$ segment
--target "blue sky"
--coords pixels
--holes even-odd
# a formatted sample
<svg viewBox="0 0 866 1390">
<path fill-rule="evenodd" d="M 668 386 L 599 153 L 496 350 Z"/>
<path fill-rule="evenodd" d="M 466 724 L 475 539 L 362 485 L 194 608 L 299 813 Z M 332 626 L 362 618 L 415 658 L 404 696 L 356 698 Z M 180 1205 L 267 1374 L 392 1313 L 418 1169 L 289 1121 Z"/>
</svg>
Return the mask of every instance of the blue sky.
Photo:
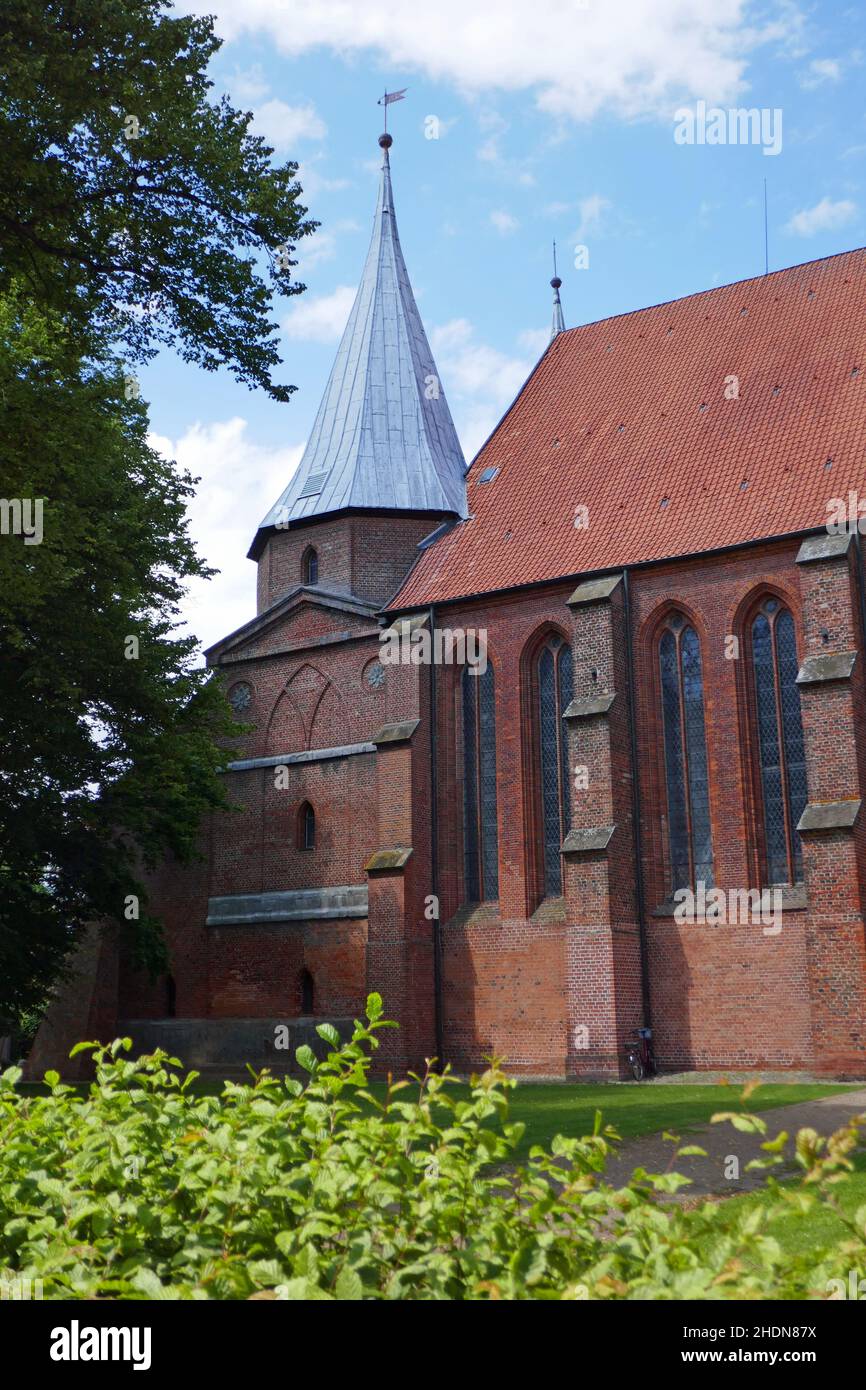
<svg viewBox="0 0 866 1390">
<path fill-rule="evenodd" d="M 256 127 L 275 147 L 275 160 L 298 159 L 309 213 L 322 227 L 297 248 L 305 293 L 275 305 L 285 344 L 282 379 L 299 387 L 287 406 L 238 386 L 227 372 L 208 374 L 165 352 L 140 374 L 156 444 L 201 478 L 191 524 L 200 551 L 222 574 L 191 589 L 185 618 L 207 646 L 255 613 L 255 566 L 244 557 L 257 524 L 282 490 L 302 453 L 363 265 L 375 203 L 382 90 L 408 87 L 406 99 L 389 108 L 395 205 L 407 267 L 468 461 L 504 411 L 546 342 L 551 312 L 551 242 L 556 238 L 566 325 L 575 325 L 761 273 L 764 267 L 763 179 L 767 178 L 771 270 L 866 243 L 866 47 L 862 10 L 850 4 L 697 0 L 447 0 L 204 0 L 188 0 L 176 9 L 214 14 L 224 45 L 211 67 L 216 89 L 256 114 Z M 683 109 L 700 112 L 702 102 L 726 143 L 682 144 Z M 731 107 L 765 111 L 765 144 L 736 142 Z M 576 247 L 589 265 L 575 268 Z"/>
</svg>

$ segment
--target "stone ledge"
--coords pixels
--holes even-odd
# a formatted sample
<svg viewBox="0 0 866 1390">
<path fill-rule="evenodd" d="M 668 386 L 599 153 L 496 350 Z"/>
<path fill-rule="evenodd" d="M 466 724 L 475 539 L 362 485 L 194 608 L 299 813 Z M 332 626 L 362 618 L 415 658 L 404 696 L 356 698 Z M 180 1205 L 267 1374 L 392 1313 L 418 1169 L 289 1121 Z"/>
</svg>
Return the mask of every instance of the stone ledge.
<svg viewBox="0 0 866 1390">
<path fill-rule="evenodd" d="M 421 613 L 405 617 L 398 617 L 390 624 L 381 629 L 380 637 L 383 642 L 392 634 L 401 640 L 410 638 L 415 631 L 420 630 L 429 624 L 429 613 Z"/>
<path fill-rule="evenodd" d="M 562 719 L 573 720 L 588 718 L 593 716 L 608 713 L 616 697 L 616 692 L 583 699 L 573 699 L 562 715 Z"/>
<path fill-rule="evenodd" d="M 337 759 L 364 754 L 375 753 L 376 749 L 374 742 L 365 743 L 321 749 L 236 761 L 229 763 L 224 771 L 244 771 L 259 768 L 303 764 L 333 759 Z"/>
<path fill-rule="evenodd" d="M 861 798 L 840 801 L 808 803 L 805 808 L 797 826 L 799 832 L 819 831 L 842 828 L 849 829 L 853 827 L 858 817 L 861 805 Z"/>
<path fill-rule="evenodd" d="M 801 564 L 843 557 L 847 554 L 853 538 L 853 533 L 844 532 L 839 534 L 823 534 L 811 537 L 803 541 L 796 557 L 796 563 Z"/>
<path fill-rule="evenodd" d="M 563 854 L 597 851 L 606 849 L 616 829 L 616 824 L 582 829 L 572 829 L 563 843 L 561 850 Z"/>
<path fill-rule="evenodd" d="M 383 725 L 371 739 L 371 743 L 376 746 L 392 743 L 409 741 L 420 724 L 420 719 L 413 719 L 391 724 Z"/>
<path fill-rule="evenodd" d="M 782 911 L 801 911 L 808 906 L 806 890 L 803 882 L 793 885 L 769 885 L 762 889 L 741 890 L 749 893 L 770 894 L 781 894 L 781 906 Z M 678 907 L 673 895 L 668 895 L 665 900 L 650 912 L 652 918 L 674 918 Z M 771 897 L 767 900 L 771 907 L 775 900 Z M 702 917 L 699 924 L 703 924 Z M 722 890 L 728 892 L 732 890 Z"/>
<path fill-rule="evenodd" d="M 795 682 L 800 685 L 811 684 L 850 679 L 857 656 L 857 651 L 848 652 L 821 654 L 805 659 L 799 671 Z"/>
<path fill-rule="evenodd" d="M 568 606 L 576 606 L 609 599 L 621 581 L 621 574 L 586 581 L 577 586 L 567 601 Z"/>
<path fill-rule="evenodd" d="M 275 923 L 298 921 L 366 917 L 368 910 L 368 892 L 366 884 L 348 886 L 279 891 L 255 894 L 236 894 L 209 898 L 206 926 L 211 927 L 234 925 Z"/>
<path fill-rule="evenodd" d="M 403 870 L 414 851 L 412 847 L 397 847 L 376 851 L 368 860 L 364 866 L 366 872 L 388 871 Z"/>
</svg>

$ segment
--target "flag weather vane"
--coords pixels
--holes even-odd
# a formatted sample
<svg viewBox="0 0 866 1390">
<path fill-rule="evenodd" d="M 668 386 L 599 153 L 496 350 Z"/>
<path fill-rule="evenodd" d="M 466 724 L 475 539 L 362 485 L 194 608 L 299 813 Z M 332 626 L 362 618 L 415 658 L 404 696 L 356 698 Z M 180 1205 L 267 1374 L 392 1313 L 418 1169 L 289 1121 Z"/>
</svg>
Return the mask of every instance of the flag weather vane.
<svg viewBox="0 0 866 1390">
<path fill-rule="evenodd" d="M 407 89 L 402 89 L 389 93 L 386 89 L 383 98 L 378 99 L 377 104 L 384 106 L 385 126 L 385 133 L 387 133 L 387 109 L 389 104 L 404 99 Z"/>
</svg>

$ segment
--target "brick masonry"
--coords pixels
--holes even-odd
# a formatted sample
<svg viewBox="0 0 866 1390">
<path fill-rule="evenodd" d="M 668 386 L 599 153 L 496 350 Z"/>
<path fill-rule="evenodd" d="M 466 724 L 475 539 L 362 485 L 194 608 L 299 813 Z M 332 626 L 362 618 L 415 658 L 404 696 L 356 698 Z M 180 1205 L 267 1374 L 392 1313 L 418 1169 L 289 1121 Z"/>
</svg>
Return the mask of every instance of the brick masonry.
<svg viewBox="0 0 866 1390">
<path fill-rule="evenodd" d="M 799 540 L 783 540 L 636 569 L 623 581 L 588 602 L 570 602 L 577 579 L 438 607 L 437 626 L 484 629 L 495 681 L 499 902 L 467 904 L 463 863 L 463 771 L 460 679 L 456 667 L 424 665 L 390 665 L 376 684 L 380 632 L 373 605 L 385 605 L 437 518 L 345 516 L 273 535 L 259 560 L 259 619 L 216 651 L 227 682 L 251 685 L 250 732 L 238 738 L 233 758 L 244 759 L 369 743 L 384 725 L 417 720 L 410 735 L 362 753 L 290 765 L 279 787 L 272 766 L 227 773 L 234 810 L 202 827 L 202 861 L 187 870 L 168 863 L 151 880 L 152 901 L 165 921 L 179 1019 L 293 1019 L 301 1014 L 304 972 L 313 978 L 315 1013 L 325 1019 L 357 1015 L 369 990 L 378 988 L 401 1028 L 383 1047 L 382 1066 L 418 1066 L 435 1051 L 435 890 L 440 921 L 444 1056 L 463 1072 L 495 1052 L 520 1074 L 585 1077 L 621 1074 L 624 1038 L 651 1013 L 657 1057 L 664 1069 L 770 1068 L 861 1075 L 866 1067 L 866 957 L 863 922 L 866 847 L 864 821 L 803 833 L 805 890 L 785 908 L 781 933 L 766 935 L 759 926 L 677 925 L 668 905 L 669 869 L 656 645 L 660 624 L 674 607 L 693 625 L 701 641 L 715 880 L 724 889 L 761 887 L 754 741 L 745 664 L 725 639 L 743 639 L 758 602 L 771 593 L 791 608 L 801 658 L 857 651 L 851 677 L 801 687 L 810 802 L 851 802 L 863 796 L 866 756 L 863 739 L 864 655 L 855 549 L 798 564 Z M 538 646 L 553 630 L 573 645 L 575 699 L 599 710 L 567 720 L 570 765 L 588 768 L 587 788 L 572 791 L 572 829 L 585 832 L 613 827 L 608 842 L 563 852 L 563 897 L 545 901 L 540 891 L 533 665 Z M 146 980 L 109 949 L 90 947 L 95 977 L 86 1006 L 58 1005 L 37 1053 L 43 1065 L 86 1028 L 108 1035 L 120 1020 L 158 1020 L 168 1014 L 168 982 Z M 367 883 L 368 917 L 206 927 L 209 897 Z M 628 668 L 629 624 L 634 679 L 646 972 L 641 961 Z M 316 847 L 300 848 L 297 817 L 305 801 L 316 811 Z M 297 589 L 310 544 L 319 552 L 318 588 Z M 431 758 L 435 747 L 438 854 L 434 875 Z M 411 849 L 367 870 L 373 854 Z"/>
</svg>

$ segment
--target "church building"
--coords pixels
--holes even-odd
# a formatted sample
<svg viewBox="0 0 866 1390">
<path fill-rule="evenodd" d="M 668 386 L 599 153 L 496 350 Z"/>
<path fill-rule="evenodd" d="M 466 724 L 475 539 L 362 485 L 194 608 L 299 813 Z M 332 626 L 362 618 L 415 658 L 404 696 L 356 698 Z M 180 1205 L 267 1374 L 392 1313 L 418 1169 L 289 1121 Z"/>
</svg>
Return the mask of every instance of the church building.
<svg viewBox="0 0 866 1390">
<path fill-rule="evenodd" d="M 162 1045 L 191 1065 L 219 1068 L 286 1063 L 274 1039 L 287 1027 L 293 1048 L 326 1020 L 346 1030 L 375 990 L 399 1025 L 383 1042 L 381 1065 L 400 1070 L 436 1056 L 466 1074 L 494 1053 L 515 1073 L 560 1079 L 625 1076 L 625 1045 L 636 1028 L 650 1027 L 660 1070 L 766 1069 L 861 1077 L 866 1073 L 866 717 L 866 591 L 858 519 L 866 510 L 866 250 L 857 250 L 566 330 L 555 277 L 552 340 L 468 471 L 406 270 L 397 232 L 386 135 L 373 233 L 359 288 L 300 467 L 261 522 L 248 552 L 258 571 L 257 614 L 207 651 L 241 727 L 226 775 L 232 809 L 203 826 L 200 863 L 164 866 L 151 882 L 151 907 L 164 921 L 172 973 L 155 982 L 136 972 L 110 931 L 86 943 L 77 990 L 60 998 L 34 1046 L 34 1061 L 57 1063 L 77 1038 L 130 1033 L 139 1049 Z"/>
</svg>

